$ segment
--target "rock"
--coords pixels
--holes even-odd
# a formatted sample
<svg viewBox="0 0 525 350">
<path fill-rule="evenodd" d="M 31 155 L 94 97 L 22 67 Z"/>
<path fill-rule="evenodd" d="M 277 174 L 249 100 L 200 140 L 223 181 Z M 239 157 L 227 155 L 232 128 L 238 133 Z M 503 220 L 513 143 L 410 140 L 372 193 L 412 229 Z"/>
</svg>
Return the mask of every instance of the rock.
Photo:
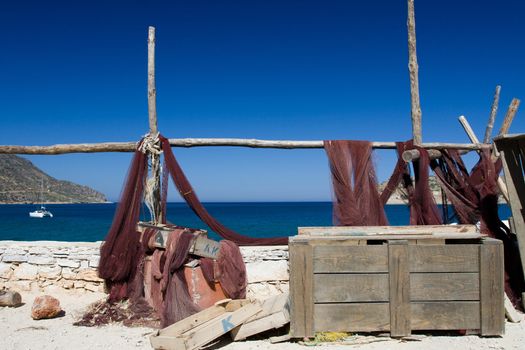
<svg viewBox="0 0 525 350">
<path fill-rule="evenodd" d="M 41 256 L 36 256 L 30 255 L 27 260 L 28 263 L 38 265 L 54 265 L 55 263 L 55 259 L 51 257 Z"/>
<path fill-rule="evenodd" d="M 74 285 L 73 281 L 64 281 L 62 285 L 64 289 L 71 289 L 75 286 Z"/>
<path fill-rule="evenodd" d="M 53 318 L 57 316 L 61 313 L 61 309 L 59 300 L 53 297 L 48 295 L 40 296 L 35 298 L 31 311 L 31 317 L 35 320 Z"/>
<path fill-rule="evenodd" d="M 100 290 L 99 285 L 92 283 L 86 283 L 84 287 L 84 289 L 89 290 L 87 291 L 98 292 Z"/>
<path fill-rule="evenodd" d="M 98 268 L 99 264 L 100 256 L 98 256 L 91 258 L 89 261 L 89 266 L 93 268 Z"/>
<path fill-rule="evenodd" d="M 76 272 L 69 268 L 63 268 L 62 271 L 62 276 L 63 278 L 73 280 L 77 278 L 76 276 L 77 276 Z"/>
<path fill-rule="evenodd" d="M 58 279 L 61 275 L 62 269 L 60 266 L 46 267 L 40 267 L 38 270 L 38 274 L 41 279 Z"/>
<path fill-rule="evenodd" d="M 11 278 L 13 271 L 12 267 L 11 269 L 11 264 L 1 263 L 0 264 L 0 278 L 9 279 Z"/>
<path fill-rule="evenodd" d="M 77 289 L 84 288 L 86 284 L 86 282 L 82 281 L 74 281 L 74 285 L 73 283 L 75 289 Z"/>
<path fill-rule="evenodd" d="M 5 286 L 10 289 L 14 291 L 31 291 L 32 289 L 36 289 L 36 283 L 33 282 L 28 280 L 23 280 L 25 281 L 9 281 L 5 283 Z"/>
<path fill-rule="evenodd" d="M 4 254 L 2 257 L 2 262 L 7 262 L 5 263 L 12 262 L 20 263 L 23 262 L 27 262 L 27 256 L 25 255 L 12 255 Z"/>
<path fill-rule="evenodd" d="M 247 273 L 248 283 L 262 282 L 267 281 L 279 281 L 277 280 L 285 281 L 289 280 L 288 269 L 288 262 L 284 260 L 277 260 L 275 261 L 270 261 L 247 263 L 246 266 Z"/>
<path fill-rule="evenodd" d="M 29 254 L 33 255 L 46 256 L 50 256 L 51 254 L 51 253 L 48 248 L 35 246 L 36 247 L 33 247 L 29 248 Z"/>
<path fill-rule="evenodd" d="M 0 291 L 0 306 L 4 306 L 15 307 L 19 306 L 22 304 L 22 300 L 21 296 L 18 292 L 10 291 Z"/>
<path fill-rule="evenodd" d="M 33 280 L 37 278 L 38 271 L 38 267 L 37 266 L 26 263 L 22 263 L 14 270 L 12 278 L 14 280 Z"/>
<path fill-rule="evenodd" d="M 62 267 L 67 267 L 76 268 L 80 267 L 80 263 L 81 262 L 67 259 L 57 259 L 57 264 Z"/>
<path fill-rule="evenodd" d="M 87 269 L 89 266 L 89 262 L 86 260 L 82 260 L 80 263 L 80 268 L 83 269 Z"/>
<path fill-rule="evenodd" d="M 92 269 L 84 269 L 79 271 L 76 278 L 80 280 L 82 280 L 92 282 L 103 282 L 103 279 L 99 278 L 98 275 L 97 271 Z"/>
</svg>

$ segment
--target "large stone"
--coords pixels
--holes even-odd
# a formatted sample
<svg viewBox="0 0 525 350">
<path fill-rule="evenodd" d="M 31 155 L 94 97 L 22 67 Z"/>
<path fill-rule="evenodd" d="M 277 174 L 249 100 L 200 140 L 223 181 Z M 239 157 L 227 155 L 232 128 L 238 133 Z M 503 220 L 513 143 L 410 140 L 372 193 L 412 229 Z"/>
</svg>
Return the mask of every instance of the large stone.
<svg viewBox="0 0 525 350">
<path fill-rule="evenodd" d="M 36 283 L 28 280 L 24 280 L 22 281 L 9 281 L 5 283 L 5 287 L 13 291 L 30 291 L 38 289 Z"/>
<path fill-rule="evenodd" d="M 289 280 L 288 269 L 288 262 L 284 260 L 279 260 L 273 261 L 263 261 L 255 262 L 246 264 L 248 283 L 252 283 L 270 281 L 285 281 Z"/>
<path fill-rule="evenodd" d="M 67 267 L 76 268 L 80 267 L 80 262 L 78 261 L 67 259 L 57 259 L 57 264 L 62 267 Z"/>
<path fill-rule="evenodd" d="M 93 268 L 98 268 L 99 264 L 100 256 L 94 256 L 96 257 L 92 257 L 89 261 L 89 266 Z"/>
<path fill-rule="evenodd" d="M 10 291 L 0 291 L 0 306 L 4 306 L 15 307 L 19 306 L 22 304 L 22 300 L 21 296 L 18 292 Z"/>
<path fill-rule="evenodd" d="M 23 262 L 27 262 L 27 258 L 28 259 L 26 255 L 14 255 L 4 254 L 2 257 L 2 262 L 8 263 L 11 262 L 19 263 Z"/>
<path fill-rule="evenodd" d="M 14 280 L 33 280 L 37 278 L 38 271 L 38 267 L 37 266 L 26 263 L 22 263 L 14 270 L 12 278 Z"/>
<path fill-rule="evenodd" d="M 28 251 L 26 249 L 15 247 L 10 247 L 6 249 L 3 254 L 6 255 L 26 255 Z"/>
<path fill-rule="evenodd" d="M 35 298 L 31 311 L 31 317 L 36 320 L 43 319 L 53 318 L 57 316 L 61 313 L 62 309 L 61 309 L 59 300 L 49 295 L 45 295 L 43 296 L 39 296 Z"/>
<path fill-rule="evenodd" d="M 92 269 L 82 269 L 84 270 L 80 270 L 77 274 L 77 279 L 92 282 L 103 282 L 103 279 L 99 278 L 97 271 Z"/>
<path fill-rule="evenodd" d="M 33 247 L 29 248 L 29 254 L 33 255 L 46 256 L 50 256 L 51 254 L 50 250 L 49 249 L 44 247 L 40 247 L 36 246 L 37 247 Z"/>
<path fill-rule="evenodd" d="M 75 272 L 70 268 L 63 268 L 62 271 L 62 277 L 65 279 L 73 280 L 77 278 L 77 273 Z"/>
<path fill-rule="evenodd" d="M 46 266 L 44 267 L 40 267 L 38 270 L 38 274 L 41 279 L 57 279 L 61 276 L 62 268 L 59 266 Z"/>
<path fill-rule="evenodd" d="M 0 278 L 9 279 L 11 278 L 13 271 L 12 267 L 11 269 L 11 264 L 4 263 L 0 263 Z"/>
<path fill-rule="evenodd" d="M 30 255 L 28 258 L 27 262 L 31 264 L 40 265 L 54 265 L 55 263 L 55 259 L 51 257 L 42 256 L 38 256 Z"/>
</svg>

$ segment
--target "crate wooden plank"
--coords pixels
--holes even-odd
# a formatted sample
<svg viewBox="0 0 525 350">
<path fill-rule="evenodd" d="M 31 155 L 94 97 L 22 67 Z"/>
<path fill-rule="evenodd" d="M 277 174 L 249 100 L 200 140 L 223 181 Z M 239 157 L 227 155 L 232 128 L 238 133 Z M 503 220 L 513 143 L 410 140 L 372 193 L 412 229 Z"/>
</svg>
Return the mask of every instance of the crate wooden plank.
<svg viewBox="0 0 525 350">
<path fill-rule="evenodd" d="M 185 341 L 186 346 L 186 350 L 196 349 L 216 339 L 222 335 L 227 333 L 244 322 L 248 319 L 262 310 L 259 304 L 248 304 L 235 311 L 226 313 L 206 323 L 203 327 L 196 330 L 191 330 L 183 334 L 182 337 Z"/>
<path fill-rule="evenodd" d="M 272 329 L 276 329 L 280 328 L 289 323 L 290 319 L 288 313 L 284 312 L 277 312 L 255 320 L 250 322 L 245 323 L 236 328 L 231 331 L 232 340 L 237 341 L 242 340 L 253 335 L 261 333 Z"/>
<path fill-rule="evenodd" d="M 298 338 L 307 337 L 311 337 L 314 335 L 313 326 L 313 319 L 314 315 L 313 304 L 313 250 L 311 245 L 302 243 L 292 243 L 291 241 L 289 252 L 290 280 L 290 299 L 291 313 L 294 315 L 291 324 L 290 331 L 293 336 Z"/>
<path fill-rule="evenodd" d="M 373 236 L 380 235 L 394 235 L 398 234 L 407 235 L 435 235 L 451 233 L 452 234 L 479 234 L 475 225 L 419 225 L 421 226 L 412 225 L 410 226 L 340 226 L 318 227 L 298 227 L 298 235 L 324 236 L 337 235 Z"/>
<path fill-rule="evenodd" d="M 388 241 L 388 247 L 389 269 L 390 317 L 390 333 L 392 337 L 399 337 L 411 335 L 410 321 L 411 317 L 410 298 L 410 277 L 408 257 L 409 250 L 408 241 Z"/>
<path fill-rule="evenodd" d="M 389 277 L 387 273 L 382 274 L 314 274 L 314 302 L 318 303 L 327 302 L 388 302 L 389 298 Z"/>
<path fill-rule="evenodd" d="M 187 350 L 186 345 L 184 339 L 171 336 L 158 335 L 150 337 L 150 342 L 153 349 L 174 350 Z"/>
<path fill-rule="evenodd" d="M 505 318 L 504 301 L 503 246 L 501 241 L 490 239 L 486 239 L 480 247 L 480 262 L 481 266 L 480 277 L 481 313 L 481 334 L 487 336 L 500 335 L 504 334 L 504 322 Z"/>
<path fill-rule="evenodd" d="M 411 302 L 411 326 L 412 330 L 442 330 L 465 329 L 480 329 L 480 303 L 475 301 L 462 301 L 458 302 Z"/>
<path fill-rule="evenodd" d="M 479 244 L 448 244 L 443 246 L 437 245 L 409 245 L 410 265 L 410 272 L 479 272 Z"/>
<path fill-rule="evenodd" d="M 315 332 L 326 331 L 369 332 L 378 331 L 388 331 L 390 322 L 389 307 L 389 303 L 331 303 L 329 304 L 315 304 L 314 309 L 315 311 L 314 328 Z"/>
<path fill-rule="evenodd" d="M 430 301 L 428 300 L 444 301 L 448 300 L 453 301 L 458 301 L 479 300 L 480 296 L 479 281 L 479 273 L 412 273 L 410 276 L 410 297 L 411 301 Z"/>
<path fill-rule="evenodd" d="M 353 246 L 343 245 L 341 246 L 337 245 L 319 246 L 315 245 L 313 249 L 313 268 L 315 273 L 331 272 L 338 273 L 342 272 L 353 273 L 380 272 L 388 273 L 388 258 L 386 245 Z"/>
</svg>

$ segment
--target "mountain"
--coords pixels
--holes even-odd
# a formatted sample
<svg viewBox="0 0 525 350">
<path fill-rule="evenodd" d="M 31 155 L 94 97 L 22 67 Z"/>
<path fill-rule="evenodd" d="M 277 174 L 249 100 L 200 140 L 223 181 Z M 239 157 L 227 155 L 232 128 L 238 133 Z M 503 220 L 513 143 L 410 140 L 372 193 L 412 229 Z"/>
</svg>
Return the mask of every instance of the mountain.
<svg viewBox="0 0 525 350">
<path fill-rule="evenodd" d="M 390 198 L 389 203 L 393 204 L 400 203 L 408 203 L 408 196 L 401 183 L 396 190 L 392 194 Z M 435 199 L 438 204 L 441 204 L 442 198 L 441 188 L 436 180 L 435 176 L 429 176 L 429 185 Z M 378 187 L 380 194 L 386 186 L 388 181 L 380 183 Z"/>
<path fill-rule="evenodd" d="M 0 154 L 0 204 L 17 203 L 40 203 L 41 182 L 43 181 L 43 201 L 46 203 L 82 203 L 107 202 L 105 195 L 89 187 L 76 184 L 68 181 L 58 180 L 48 175 L 34 165 L 27 159 L 14 155 L 8 155 Z"/>
</svg>

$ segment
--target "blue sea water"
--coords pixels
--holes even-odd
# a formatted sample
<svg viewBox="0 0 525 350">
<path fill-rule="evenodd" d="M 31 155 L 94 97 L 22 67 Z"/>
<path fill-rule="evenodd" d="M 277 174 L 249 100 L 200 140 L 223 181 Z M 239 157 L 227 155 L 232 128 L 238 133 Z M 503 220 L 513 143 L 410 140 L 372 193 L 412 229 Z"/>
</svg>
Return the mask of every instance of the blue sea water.
<svg viewBox="0 0 525 350">
<path fill-rule="evenodd" d="M 54 218 L 29 218 L 29 212 L 36 209 L 36 205 L 0 205 L 0 240 L 18 240 L 22 241 L 41 240 L 70 241 L 98 241 L 103 240 L 111 224 L 116 207 L 116 204 L 74 204 L 52 205 L 45 206 L 54 214 Z M 297 226 L 331 226 L 331 202 L 272 202 L 270 203 L 205 203 L 206 207 L 211 214 L 224 224 L 240 233 L 256 237 L 289 236 L 297 234 Z M 183 226 L 210 230 L 193 213 L 185 203 L 168 203 L 167 216 L 170 222 Z M 409 218 L 409 213 L 406 205 L 387 205 L 386 212 L 391 225 L 407 225 Z M 500 205 L 500 218 L 505 219 L 511 215 L 507 205 Z M 210 236 L 214 238 L 219 237 L 210 232 Z M 144 215 L 143 220 L 149 220 Z"/>
</svg>

